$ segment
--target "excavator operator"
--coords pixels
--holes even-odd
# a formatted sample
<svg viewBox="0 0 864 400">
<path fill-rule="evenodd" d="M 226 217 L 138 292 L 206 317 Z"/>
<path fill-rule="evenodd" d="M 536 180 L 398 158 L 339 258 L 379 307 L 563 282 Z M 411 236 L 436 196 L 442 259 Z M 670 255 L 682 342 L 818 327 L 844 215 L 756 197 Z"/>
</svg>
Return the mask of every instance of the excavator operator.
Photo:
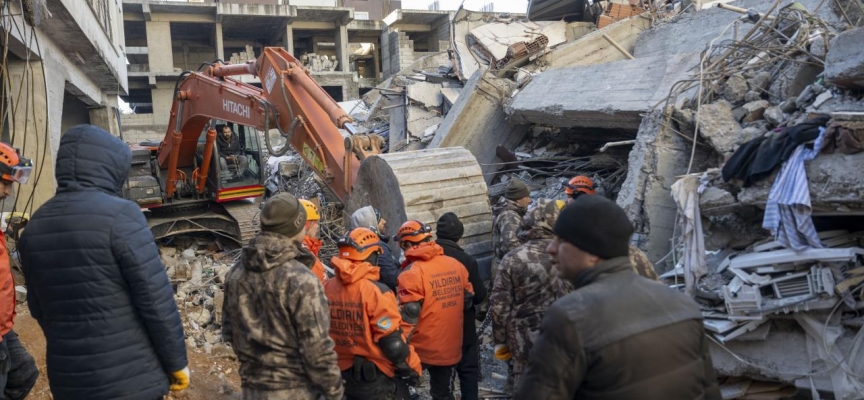
<svg viewBox="0 0 864 400">
<path fill-rule="evenodd" d="M 406 384 L 417 385 L 422 372 L 420 359 L 401 328 L 403 324 L 396 298 L 390 288 L 379 281 L 378 257 L 383 253 L 383 245 L 377 234 L 370 229 L 361 227 L 352 230 L 337 241 L 339 254 L 331 260 L 336 272 L 335 277 L 325 283 L 324 288 L 330 307 L 330 335 L 334 342 L 339 364 L 345 384 L 345 393 L 348 399 L 367 399 L 398 400 L 410 398 Z"/>
<path fill-rule="evenodd" d="M 227 124 L 222 127 L 221 135 L 218 136 L 217 141 L 219 155 L 220 171 L 234 171 L 238 177 L 242 177 L 248 166 L 248 158 L 243 153 L 238 135 L 232 132 L 231 127 Z"/>
</svg>

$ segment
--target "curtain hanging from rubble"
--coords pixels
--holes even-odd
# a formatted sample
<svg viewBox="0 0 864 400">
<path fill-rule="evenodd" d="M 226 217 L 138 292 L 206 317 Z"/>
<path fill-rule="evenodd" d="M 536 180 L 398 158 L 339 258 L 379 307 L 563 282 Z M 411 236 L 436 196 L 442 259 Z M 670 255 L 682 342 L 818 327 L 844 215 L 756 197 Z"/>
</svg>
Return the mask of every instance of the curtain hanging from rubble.
<svg viewBox="0 0 864 400">
<path fill-rule="evenodd" d="M 820 133 L 812 149 L 808 149 L 805 144 L 801 144 L 784 164 L 779 173 L 770 191 L 766 206 L 763 222 L 763 228 L 770 230 L 776 241 L 786 247 L 798 252 L 812 248 L 823 248 L 811 217 L 811 202 L 808 182 L 804 162 L 814 159 L 820 152 L 825 134 L 825 127 L 819 127 Z"/>
<path fill-rule="evenodd" d="M 683 228 L 684 242 L 683 269 L 684 267 L 685 292 L 692 296 L 699 279 L 709 273 L 705 258 L 705 250 L 704 237 L 699 206 L 699 197 L 698 190 L 701 182 L 697 176 L 690 175 L 678 180 L 672 187 L 672 195 L 678 206 Z"/>
</svg>

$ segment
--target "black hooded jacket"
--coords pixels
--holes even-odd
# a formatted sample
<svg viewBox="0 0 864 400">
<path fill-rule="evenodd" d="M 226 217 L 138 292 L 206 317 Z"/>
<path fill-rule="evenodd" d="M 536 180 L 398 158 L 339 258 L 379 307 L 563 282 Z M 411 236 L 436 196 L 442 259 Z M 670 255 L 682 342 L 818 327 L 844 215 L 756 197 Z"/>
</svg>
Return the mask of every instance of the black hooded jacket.
<svg viewBox="0 0 864 400">
<path fill-rule="evenodd" d="M 131 166 L 131 152 L 125 144 L 102 129 L 91 125 L 79 125 L 67 131 L 62 137 L 56 161 L 57 194 L 34 213 L 18 245 L 28 288 L 29 309 L 44 331 L 47 343 L 47 374 L 54 399 L 124 400 L 160 398 L 168 392 L 169 372 L 180 370 L 187 366 L 183 329 L 171 287 L 152 235 L 138 205 L 118 197 Z"/>
</svg>

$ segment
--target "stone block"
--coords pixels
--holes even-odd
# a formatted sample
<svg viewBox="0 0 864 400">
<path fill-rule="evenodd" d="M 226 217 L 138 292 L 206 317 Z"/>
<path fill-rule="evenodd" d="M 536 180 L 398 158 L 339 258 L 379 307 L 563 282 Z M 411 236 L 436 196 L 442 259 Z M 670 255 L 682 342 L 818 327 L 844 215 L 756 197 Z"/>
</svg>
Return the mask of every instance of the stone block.
<svg viewBox="0 0 864 400">
<path fill-rule="evenodd" d="M 864 28 L 858 28 L 845 31 L 833 39 L 829 47 L 825 61 L 825 75 L 826 81 L 837 86 L 853 89 L 860 89 L 864 88 L 864 51 L 862 51 L 862 43 L 864 43 Z"/>
<path fill-rule="evenodd" d="M 699 127 L 700 135 L 705 138 L 712 147 L 720 153 L 725 153 L 733 151 L 740 141 L 739 134 L 741 131 L 741 127 L 734 117 L 731 106 L 726 100 L 721 100 L 714 103 L 701 106 L 699 114 Z"/>
<path fill-rule="evenodd" d="M 753 122 L 758 120 L 763 119 L 765 111 L 770 105 L 769 101 L 763 100 L 747 103 L 743 105 L 744 116 L 741 122 Z"/>
<path fill-rule="evenodd" d="M 814 65 L 803 63 L 808 60 L 804 55 L 794 60 L 797 62 L 788 62 L 786 66 L 780 69 L 776 77 L 768 88 L 771 102 L 777 104 L 791 97 L 796 97 L 809 85 L 816 81 L 819 74 L 823 72 L 823 69 Z"/>
<path fill-rule="evenodd" d="M 774 106 L 767 108 L 764 112 L 764 119 L 774 126 L 778 126 L 783 123 L 787 119 L 784 113 L 779 107 Z"/>
<path fill-rule="evenodd" d="M 734 104 L 736 104 L 744 101 L 749 90 L 747 82 L 743 76 L 739 74 L 737 74 L 728 78 L 724 85 L 722 94 L 725 99 Z"/>
</svg>

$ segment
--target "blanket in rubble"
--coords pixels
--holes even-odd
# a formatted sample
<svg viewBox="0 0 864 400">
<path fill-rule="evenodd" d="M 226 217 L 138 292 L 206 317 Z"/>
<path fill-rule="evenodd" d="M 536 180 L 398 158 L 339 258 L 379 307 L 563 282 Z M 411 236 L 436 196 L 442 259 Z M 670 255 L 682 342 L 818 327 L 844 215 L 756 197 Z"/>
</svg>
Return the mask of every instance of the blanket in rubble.
<svg viewBox="0 0 864 400">
<path fill-rule="evenodd" d="M 741 179 L 744 187 L 748 187 L 770 175 L 774 169 L 788 159 L 799 145 L 816 139 L 820 133 L 819 127 L 825 127 L 831 117 L 827 114 L 820 114 L 815 117 L 766 137 L 757 138 L 741 145 L 722 168 L 722 175 L 725 182 L 734 178 Z"/>
</svg>

